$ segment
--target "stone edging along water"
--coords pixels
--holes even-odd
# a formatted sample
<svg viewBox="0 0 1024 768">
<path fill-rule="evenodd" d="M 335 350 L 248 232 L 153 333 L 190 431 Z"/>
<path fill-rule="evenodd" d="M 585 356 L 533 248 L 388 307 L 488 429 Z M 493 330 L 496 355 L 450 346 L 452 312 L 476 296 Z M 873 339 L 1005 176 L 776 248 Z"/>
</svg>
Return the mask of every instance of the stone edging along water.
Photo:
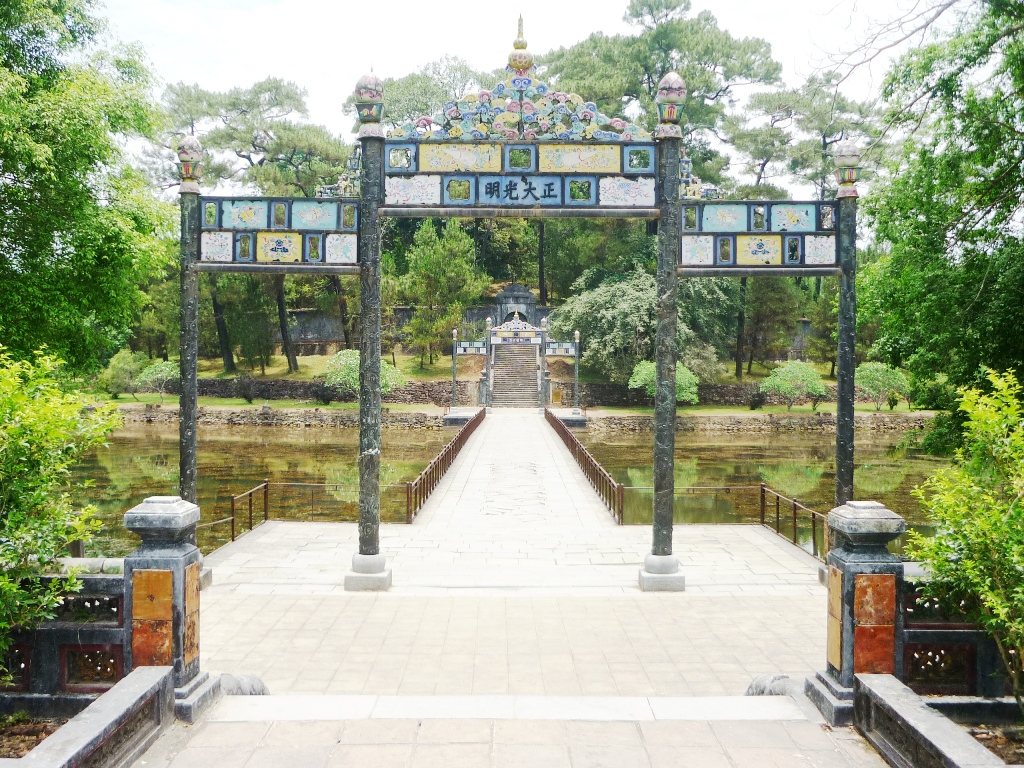
<svg viewBox="0 0 1024 768">
<path fill-rule="evenodd" d="M 677 418 L 677 431 L 710 433 L 745 432 L 757 433 L 786 431 L 835 432 L 835 415 L 830 413 L 768 413 L 760 412 L 721 414 L 710 412 L 688 414 L 684 411 Z M 282 427 L 358 427 L 358 412 L 354 410 L 325 410 L 316 408 L 232 407 L 206 406 L 199 409 L 199 425 L 275 426 Z M 897 413 L 883 412 L 857 412 L 856 429 L 868 431 L 907 431 L 924 427 L 933 417 L 932 412 Z M 653 415 L 603 416 L 595 414 L 588 422 L 588 430 L 592 432 L 624 433 L 653 432 Z M 173 405 L 161 407 L 127 404 L 118 407 L 127 423 L 178 423 L 177 407 Z M 384 426 L 411 429 L 439 429 L 443 427 L 443 416 L 411 411 L 390 411 L 385 409 L 382 419 Z"/>
</svg>

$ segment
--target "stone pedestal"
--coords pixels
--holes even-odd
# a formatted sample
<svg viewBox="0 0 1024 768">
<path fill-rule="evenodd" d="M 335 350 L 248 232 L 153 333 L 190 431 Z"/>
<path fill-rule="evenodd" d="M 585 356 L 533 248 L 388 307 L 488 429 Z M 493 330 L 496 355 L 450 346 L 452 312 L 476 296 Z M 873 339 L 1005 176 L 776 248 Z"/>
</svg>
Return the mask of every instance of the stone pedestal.
<svg viewBox="0 0 1024 768">
<path fill-rule="evenodd" d="M 685 591 L 685 575 L 678 573 L 679 566 L 678 559 L 675 555 L 660 555 L 648 554 L 645 558 L 644 565 L 639 572 L 639 586 L 642 591 Z"/>
<path fill-rule="evenodd" d="M 828 517 L 829 530 L 834 537 L 834 547 L 828 555 L 828 597 L 826 670 L 806 679 L 805 692 L 832 725 L 846 725 L 853 721 L 853 676 L 859 673 L 900 675 L 902 662 L 902 613 L 900 583 L 904 577 L 902 560 L 887 551 L 887 544 L 905 531 L 905 520 L 876 501 L 852 501 L 832 510 Z"/>
<path fill-rule="evenodd" d="M 352 570 L 345 575 L 344 584 L 345 591 L 387 591 L 392 586 L 392 571 L 386 567 L 386 562 L 384 554 L 368 555 L 357 554 L 353 556 Z"/>
</svg>

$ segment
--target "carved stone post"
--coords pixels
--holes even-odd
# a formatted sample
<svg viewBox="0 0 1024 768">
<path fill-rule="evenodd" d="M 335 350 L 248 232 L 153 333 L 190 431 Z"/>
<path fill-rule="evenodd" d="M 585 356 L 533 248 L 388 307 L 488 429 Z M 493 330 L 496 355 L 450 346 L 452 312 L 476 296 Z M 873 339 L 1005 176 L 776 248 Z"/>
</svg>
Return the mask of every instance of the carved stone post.
<svg viewBox="0 0 1024 768">
<path fill-rule="evenodd" d="M 456 409 L 458 404 L 457 399 L 457 356 L 458 330 L 457 328 L 452 331 L 453 346 L 452 355 L 452 410 Z"/>
<path fill-rule="evenodd" d="M 580 350 L 580 331 L 574 330 L 574 354 L 575 358 L 574 363 L 574 406 L 573 415 L 580 415 L 579 380 Z"/>
<path fill-rule="evenodd" d="M 485 343 L 485 379 L 486 379 L 484 404 L 485 408 L 490 409 L 492 402 L 492 383 L 491 379 L 492 371 L 492 363 L 491 359 L 492 353 L 492 334 L 493 324 L 492 320 L 489 316 L 486 320 Z"/>
<path fill-rule="evenodd" d="M 679 178 L 680 147 L 682 135 L 679 123 L 686 94 L 686 85 L 677 73 L 670 72 L 660 82 L 657 97 L 660 121 L 656 134 L 658 146 L 658 185 L 660 216 L 658 230 L 656 366 L 653 537 L 652 549 L 639 573 L 640 589 L 647 591 L 682 591 L 685 587 L 685 577 L 678 573 L 678 559 L 673 554 L 672 546 L 674 503 L 674 465 L 676 406 L 677 271 L 681 248 Z"/>
<path fill-rule="evenodd" d="M 381 235 L 378 211 L 384 200 L 383 179 L 384 133 L 380 123 L 383 112 L 383 85 L 379 78 L 370 73 L 359 80 L 355 90 L 357 115 L 361 125 L 358 137 L 362 146 L 362 169 L 358 251 L 360 268 L 360 380 L 359 399 L 360 421 L 359 476 L 359 552 L 353 556 L 352 570 L 345 577 L 345 590 L 388 590 L 393 577 L 379 548 L 380 504 L 381 395 L 380 386 L 381 354 Z"/>
<path fill-rule="evenodd" d="M 839 282 L 838 345 L 837 364 L 837 417 L 835 505 L 840 506 L 853 499 L 855 418 L 856 316 L 856 251 L 858 196 L 856 185 L 861 173 L 859 151 L 853 142 L 841 142 L 836 149 L 836 176 L 840 183 L 837 199 L 837 217 L 840 273 Z"/>
<path fill-rule="evenodd" d="M 220 693 L 219 678 L 212 680 L 199 670 L 200 552 L 192 542 L 200 515 L 200 507 L 177 496 L 149 497 L 124 515 L 124 527 L 142 537 L 141 546 L 124 559 L 124 625 L 130 641 L 126 644 L 126 669 L 143 666 L 172 666 L 174 671 L 176 710 L 189 721 Z"/>
<path fill-rule="evenodd" d="M 828 526 L 835 538 L 835 546 L 828 554 L 827 670 L 806 679 L 805 692 L 832 725 L 846 725 L 853 721 L 853 676 L 859 673 L 900 674 L 902 663 L 903 618 L 900 583 L 905 575 L 901 557 L 888 553 L 887 544 L 905 531 L 905 520 L 876 501 L 852 501 L 832 510 L 828 516 Z"/>
<path fill-rule="evenodd" d="M 199 179 L 202 173 L 203 150 L 199 141 L 193 135 L 185 135 L 178 144 L 179 169 L 182 181 L 179 188 L 181 209 L 180 256 L 180 336 L 179 359 L 180 384 L 179 407 L 179 492 L 181 497 L 193 503 L 197 501 L 197 407 L 198 339 L 198 276 L 194 266 L 199 258 L 201 220 Z"/>
<path fill-rule="evenodd" d="M 540 325 L 541 329 L 540 348 L 540 369 L 538 399 L 539 409 L 542 413 L 548 404 L 547 389 L 547 380 L 548 376 L 546 354 L 548 337 L 547 328 L 548 323 L 547 318 L 542 318 Z"/>
</svg>

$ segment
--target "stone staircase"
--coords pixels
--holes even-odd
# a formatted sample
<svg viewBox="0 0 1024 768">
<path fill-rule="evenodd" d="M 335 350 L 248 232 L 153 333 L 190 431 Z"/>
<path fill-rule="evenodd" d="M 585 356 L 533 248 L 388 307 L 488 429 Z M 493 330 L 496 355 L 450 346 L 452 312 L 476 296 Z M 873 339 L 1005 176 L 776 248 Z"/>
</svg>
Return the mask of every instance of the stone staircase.
<svg viewBox="0 0 1024 768">
<path fill-rule="evenodd" d="M 536 345 L 525 345 L 503 344 L 494 346 L 493 388 L 492 401 L 493 407 L 506 408 L 533 408 L 538 406 L 537 349 Z"/>
</svg>

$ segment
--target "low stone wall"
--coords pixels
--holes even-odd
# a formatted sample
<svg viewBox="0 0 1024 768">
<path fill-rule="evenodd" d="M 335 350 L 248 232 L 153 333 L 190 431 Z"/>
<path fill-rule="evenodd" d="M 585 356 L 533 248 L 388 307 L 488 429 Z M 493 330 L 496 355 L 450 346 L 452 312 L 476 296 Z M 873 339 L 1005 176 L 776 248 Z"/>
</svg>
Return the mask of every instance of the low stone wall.
<svg viewBox="0 0 1024 768">
<path fill-rule="evenodd" d="M 653 397 L 649 396 L 641 390 L 631 389 L 624 385 L 608 383 L 580 383 L 580 402 L 583 407 L 617 406 L 653 406 Z M 698 390 L 699 404 L 704 405 L 714 405 L 747 407 L 758 388 L 756 384 L 700 384 Z M 552 391 L 562 391 L 562 404 L 572 403 L 574 384 L 570 381 L 553 381 Z M 766 403 L 770 405 L 785 405 L 787 401 L 775 394 L 767 394 Z M 827 400 L 835 402 L 837 394 L 835 386 L 828 386 Z M 858 393 L 857 402 L 869 402 L 870 399 Z M 800 403 L 810 402 L 803 399 Z"/>
<path fill-rule="evenodd" d="M 359 415 L 357 410 L 333 410 L 294 408 L 275 408 L 265 407 L 199 407 L 198 420 L 199 425 L 275 426 L 282 427 L 359 427 Z M 178 423 L 178 406 L 150 407 L 139 405 L 123 405 L 118 409 L 127 423 Z M 385 427 L 400 427 L 408 429 L 440 429 L 443 425 L 443 417 L 418 412 L 392 412 L 385 408 L 381 418 Z"/>
<path fill-rule="evenodd" d="M 442 407 L 451 405 L 451 381 L 414 381 L 396 389 L 381 399 L 386 403 L 419 404 L 429 403 Z M 288 400 L 315 401 L 318 382 L 254 378 L 252 384 L 253 400 Z M 204 397 L 235 398 L 239 396 L 236 379 L 198 379 L 198 395 Z M 476 389 L 476 382 L 458 381 L 459 405 L 472 405 L 471 395 Z M 339 402 L 352 402 L 357 399 L 353 393 L 338 392 L 335 400 Z"/>
<path fill-rule="evenodd" d="M 810 431 L 834 433 L 836 429 L 835 415 L 831 413 L 814 413 L 810 414 L 768 413 L 753 411 L 748 414 L 724 414 L 704 413 L 689 415 L 684 412 L 677 416 L 677 431 L 709 433 L 746 432 Z M 857 430 L 872 431 L 894 431 L 903 432 L 924 427 L 933 418 L 931 413 L 858 412 L 855 416 L 855 426 Z M 590 418 L 588 429 L 595 432 L 653 432 L 654 416 L 611 416 Z"/>
</svg>

